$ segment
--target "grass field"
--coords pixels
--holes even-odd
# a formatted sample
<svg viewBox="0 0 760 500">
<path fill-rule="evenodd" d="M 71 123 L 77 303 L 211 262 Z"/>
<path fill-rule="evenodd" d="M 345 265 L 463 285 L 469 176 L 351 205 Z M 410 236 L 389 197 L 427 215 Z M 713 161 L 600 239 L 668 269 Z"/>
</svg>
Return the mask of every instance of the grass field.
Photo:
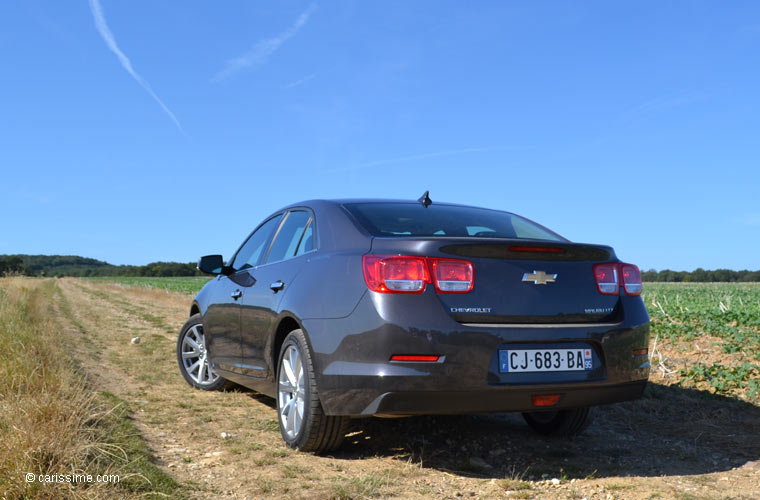
<svg viewBox="0 0 760 500">
<path fill-rule="evenodd" d="M 86 278 L 95 281 L 109 281 L 126 286 L 142 288 L 151 288 L 187 294 L 196 294 L 211 278 L 204 276 L 198 277 L 104 277 Z"/>
<path fill-rule="evenodd" d="M 595 408 L 593 425 L 580 437 L 568 440 L 544 438 L 530 432 L 518 414 L 356 420 L 343 449 L 323 458 L 296 452 L 282 445 L 272 400 L 250 391 L 204 392 L 190 389 L 177 371 L 175 349 L 177 331 L 187 317 L 191 294 L 201 288 L 206 278 L 29 279 L 0 278 L 0 370 L 0 498 L 253 498 L 313 500 L 507 498 L 617 500 L 681 499 L 716 500 L 760 498 L 760 400 L 758 393 L 760 286 L 747 284 L 645 284 L 644 298 L 652 318 L 650 386 L 640 400 Z M 122 475 L 122 484 L 69 488 L 64 485 L 24 484 L 23 473 L 36 472 L 105 471 Z"/>
<path fill-rule="evenodd" d="M 654 352 L 653 364 L 670 378 L 678 378 L 680 384 L 686 387 L 697 387 L 713 393 L 730 395 L 756 401 L 760 398 L 760 283 L 645 283 L 643 297 L 652 320 L 652 337 L 661 342 L 684 342 L 703 341 L 705 347 L 715 347 L 725 354 L 735 354 L 714 359 L 707 357 L 692 365 L 685 362 L 678 364 L 678 359 L 664 359 L 660 352 Z M 126 286 L 158 289 L 189 294 L 197 293 L 210 278 L 204 277 L 179 277 L 165 278 L 143 277 L 115 277 L 111 278 L 90 278 L 96 280 L 107 280 Z"/>
<path fill-rule="evenodd" d="M 646 283 L 643 297 L 652 320 L 652 337 L 660 342 L 703 342 L 703 346 L 718 349 L 721 353 L 734 356 L 707 357 L 691 364 L 675 358 L 663 358 L 661 352 L 654 351 L 653 364 L 671 379 L 676 378 L 681 386 L 704 389 L 712 393 L 730 395 L 756 402 L 760 397 L 760 283 Z M 164 278 L 142 277 L 115 277 L 111 278 L 91 278 L 95 280 L 107 280 L 126 286 L 158 289 L 188 294 L 196 294 L 209 279 L 205 277 L 182 277 Z"/>
<path fill-rule="evenodd" d="M 750 283 L 646 283 L 643 297 L 652 319 L 652 336 L 662 347 L 662 342 L 703 343 L 703 347 L 716 348 L 726 356 L 704 356 L 695 364 L 676 357 L 664 358 L 659 350 L 654 353 L 652 364 L 671 380 L 676 379 L 681 386 L 704 389 L 712 393 L 730 395 L 756 402 L 760 397 L 760 284 Z M 209 279 L 205 277 L 153 278 L 149 277 L 117 277 L 113 278 L 93 278 L 112 281 L 125 286 L 152 288 L 194 295 Z"/>
</svg>

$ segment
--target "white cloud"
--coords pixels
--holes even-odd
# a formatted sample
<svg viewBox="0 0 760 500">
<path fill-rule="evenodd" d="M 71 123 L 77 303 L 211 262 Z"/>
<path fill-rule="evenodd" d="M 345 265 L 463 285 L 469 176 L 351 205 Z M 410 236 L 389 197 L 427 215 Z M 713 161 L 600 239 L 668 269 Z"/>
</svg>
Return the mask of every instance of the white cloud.
<svg viewBox="0 0 760 500">
<path fill-rule="evenodd" d="M 332 169 L 328 169 L 328 172 L 342 172 L 358 170 L 365 168 L 406 162 L 411 161 L 462 154 L 495 151 L 509 148 L 463 148 L 465 149 L 446 150 L 393 158 L 373 161 L 347 167 Z"/>
<path fill-rule="evenodd" d="M 754 227 L 760 227 L 760 213 L 748 213 L 741 217 L 740 222 L 743 225 Z"/>
<path fill-rule="evenodd" d="M 89 0 L 90 8 L 94 19 L 95 25 L 98 31 L 108 47 L 117 57 L 123 67 L 150 95 L 160 106 L 163 110 L 173 121 L 180 131 L 184 132 L 180 123 L 174 114 L 164 103 L 153 90 L 147 81 L 136 72 L 132 66 L 130 59 L 122 52 L 116 42 L 114 35 L 110 30 L 105 19 L 103 10 L 99 0 Z"/>
<path fill-rule="evenodd" d="M 296 87 L 305 83 L 311 80 L 316 77 L 316 74 L 311 74 L 307 76 L 291 83 L 284 86 L 283 88 L 286 89 L 290 89 Z"/>
<path fill-rule="evenodd" d="M 300 29 L 305 26 L 316 7 L 313 3 L 303 12 L 299 16 L 290 28 L 274 37 L 261 40 L 254 45 L 252 49 L 242 55 L 227 61 L 224 68 L 217 73 L 212 79 L 214 82 L 222 80 L 244 69 L 265 63 L 269 57 L 277 51 L 285 42 L 297 34 Z"/>
</svg>

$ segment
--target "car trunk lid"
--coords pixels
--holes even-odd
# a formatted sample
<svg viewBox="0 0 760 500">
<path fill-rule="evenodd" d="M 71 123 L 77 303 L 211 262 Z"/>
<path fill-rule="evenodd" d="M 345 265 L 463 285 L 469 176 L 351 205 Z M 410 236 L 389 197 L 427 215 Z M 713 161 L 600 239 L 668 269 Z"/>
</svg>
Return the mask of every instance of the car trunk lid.
<svg viewBox="0 0 760 500">
<path fill-rule="evenodd" d="M 474 288 L 468 293 L 439 293 L 438 297 L 447 313 L 458 322 L 484 324 L 550 324 L 587 323 L 617 321 L 619 296 L 599 294 L 592 266 L 600 262 L 617 262 L 613 249 L 607 246 L 519 239 L 458 238 L 374 238 L 372 252 L 380 254 L 399 254 L 466 259 L 473 263 L 474 271 Z"/>
</svg>

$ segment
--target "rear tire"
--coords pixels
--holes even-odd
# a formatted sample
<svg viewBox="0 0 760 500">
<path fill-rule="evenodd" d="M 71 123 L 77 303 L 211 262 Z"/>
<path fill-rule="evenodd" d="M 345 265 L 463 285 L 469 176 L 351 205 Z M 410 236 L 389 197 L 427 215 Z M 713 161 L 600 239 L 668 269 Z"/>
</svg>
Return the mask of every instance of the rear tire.
<svg viewBox="0 0 760 500">
<path fill-rule="evenodd" d="M 177 342 L 177 359 L 180 371 L 187 383 L 197 389 L 209 391 L 221 390 L 230 387 L 234 384 L 220 376 L 214 371 L 209 361 L 201 315 L 195 314 L 189 318 L 180 331 Z"/>
<path fill-rule="evenodd" d="M 343 416 L 329 416 L 324 414 L 318 394 L 311 354 L 302 330 L 296 329 L 289 333 L 282 345 L 278 359 L 277 372 L 277 403 L 278 421 L 283 439 L 289 447 L 306 452 L 322 453 L 336 449 L 342 444 L 347 430 L 349 419 Z"/>
<path fill-rule="evenodd" d="M 590 408 L 586 407 L 553 411 L 529 412 L 523 413 L 523 417 L 531 428 L 540 434 L 561 437 L 567 437 L 576 435 L 581 433 L 588 427 L 591 422 L 591 415 Z"/>
</svg>

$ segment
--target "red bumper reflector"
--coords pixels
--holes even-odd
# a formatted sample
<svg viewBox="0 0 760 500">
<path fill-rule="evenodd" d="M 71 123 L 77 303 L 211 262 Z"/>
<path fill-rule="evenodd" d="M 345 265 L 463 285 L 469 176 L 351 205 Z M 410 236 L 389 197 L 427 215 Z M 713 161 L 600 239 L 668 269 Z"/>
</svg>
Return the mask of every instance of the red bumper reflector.
<svg viewBox="0 0 760 500">
<path fill-rule="evenodd" d="M 633 355 L 636 356 L 643 356 L 648 354 L 648 348 L 642 348 L 644 349 L 639 349 L 633 350 Z"/>
<path fill-rule="evenodd" d="M 390 360 L 393 361 L 416 362 L 437 362 L 441 356 L 435 355 L 393 355 Z"/>
<path fill-rule="evenodd" d="M 552 394 L 548 395 L 532 395 L 532 401 L 533 405 L 537 407 L 542 407 L 553 406 L 558 402 L 560 398 L 560 394 Z"/>
</svg>

